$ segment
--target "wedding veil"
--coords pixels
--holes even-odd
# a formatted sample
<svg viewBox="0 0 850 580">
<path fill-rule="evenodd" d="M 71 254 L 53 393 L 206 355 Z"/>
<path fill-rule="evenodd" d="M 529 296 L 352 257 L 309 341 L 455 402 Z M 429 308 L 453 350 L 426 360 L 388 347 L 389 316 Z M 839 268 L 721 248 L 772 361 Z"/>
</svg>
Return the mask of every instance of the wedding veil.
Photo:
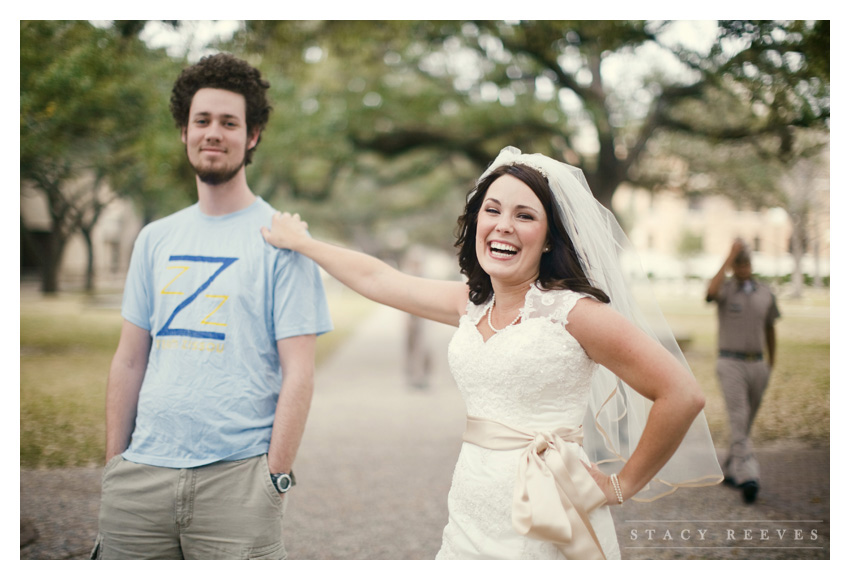
<svg viewBox="0 0 850 580">
<path fill-rule="evenodd" d="M 585 274 L 592 285 L 604 291 L 611 300 L 610 305 L 648 335 L 659 342 L 687 368 L 687 362 L 654 298 L 647 276 L 643 272 L 636 252 L 611 212 L 594 198 L 581 170 L 540 154 L 522 154 L 518 149 L 509 146 L 504 148 L 480 178 L 479 182 L 497 167 L 515 164 L 525 165 L 540 171 L 547 179 L 554 196 L 560 216 L 580 259 Z M 608 370 L 600 365 L 593 378 L 590 400 L 584 425 L 584 447 L 590 458 L 605 471 L 617 472 L 631 455 L 644 429 L 652 402 L 643 397 Z M 677 451 L 647 486 L 632 498 L 638 501 L 650 501 L 673 492 L 680 487 L 692 487 L 717 484 L 723 479 L 705 417 L 702 411 L 691 426 Z"/>
</svg>

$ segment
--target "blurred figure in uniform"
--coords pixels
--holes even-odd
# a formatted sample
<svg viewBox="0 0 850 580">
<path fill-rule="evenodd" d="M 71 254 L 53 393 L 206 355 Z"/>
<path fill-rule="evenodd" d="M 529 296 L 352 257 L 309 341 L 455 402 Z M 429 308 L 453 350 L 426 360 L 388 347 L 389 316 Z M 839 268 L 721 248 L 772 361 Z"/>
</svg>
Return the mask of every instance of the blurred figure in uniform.
<svg viewBox="0 0 850 580">
<path fill-rule="evenodd" d="M 731 443 L 723 468 L 726 484 L 741 488 L 745 503 L 754 503 L 760 487 L 759 465 L 753 451 L 750 432 L 775 363 L 776 340 L 775 321 L 780 315 L 774 295 L 768 286 L 753 279 L 750 252 L 741 239 L 736 239 L 725 262 L 709 284 L 706 296 L 707 302 L 717 302 L 718 320 L 718 348 L 717 375 L 723 391 L 729 420 Z M 726 271 L 732 271 L 732 276 L 727 278 Z"/>
</svg>

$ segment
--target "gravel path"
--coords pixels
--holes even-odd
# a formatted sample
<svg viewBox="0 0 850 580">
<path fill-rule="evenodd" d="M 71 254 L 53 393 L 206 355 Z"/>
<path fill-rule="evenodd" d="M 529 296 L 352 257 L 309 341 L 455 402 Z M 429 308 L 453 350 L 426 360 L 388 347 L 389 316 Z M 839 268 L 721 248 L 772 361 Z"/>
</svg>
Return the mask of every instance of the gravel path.
<svg viewBox="0 0 850 580">
<path fill-rule="evenodd" d="M 466 417 L 445 360 L 445 346 L 453 329 L 435 324 L 426 325 L 434 365 L 431 384 L 424 390 L 406 386 L 402 367 L 404 314 L 380 307 L 317 373 L 313 408 L 296 465 L 298 484 L 291 494 L 287 512 L 286 541 L 291 560 L 341 559 L 362 560 L 432 559 L 438 550 L 447 516 L 446 499 Z M 757 449 L 763 471 L 762 491 L 756 504 L 744 505 L 738 491 L 725 486 L 685 490 L 651 504 L 631 502 L 613 510 L 624 559 L 830 559 L 829 449 L 785 442 Z M 21 539 L 36 537 L 20 549 L 20 559 L 87 559 L 97 529 L 100 483 L 100 468 L 21 470 L 20 485 Z"/>
</svg>

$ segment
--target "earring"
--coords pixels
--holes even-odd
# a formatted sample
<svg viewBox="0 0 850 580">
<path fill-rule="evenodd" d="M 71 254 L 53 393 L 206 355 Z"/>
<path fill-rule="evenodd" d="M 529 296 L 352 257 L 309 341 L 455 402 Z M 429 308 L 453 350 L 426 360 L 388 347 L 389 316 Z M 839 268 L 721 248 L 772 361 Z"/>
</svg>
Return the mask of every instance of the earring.
<svg viewBox="0 0 850 580">
<path fill-rule="evenodd" d="M 543 250 L 544 254 L 545 253 L 550 251 L 550 247 L 548 246 L 546 246 Z"/>
</svg>

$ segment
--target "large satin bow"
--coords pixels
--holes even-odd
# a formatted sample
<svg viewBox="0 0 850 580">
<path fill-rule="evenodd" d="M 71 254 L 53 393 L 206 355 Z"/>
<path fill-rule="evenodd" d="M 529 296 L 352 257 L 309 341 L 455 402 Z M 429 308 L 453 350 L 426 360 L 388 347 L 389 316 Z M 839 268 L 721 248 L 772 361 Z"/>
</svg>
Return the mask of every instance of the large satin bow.
<svg viewBox="0 0 850 580">
<path fill-rule="evenodd" d="M 517 479 L 514 490 L 512 513 L 513 526 L 521 535 L 553 543 L 569 559 L 605 559 L 604 553 L 588 517 L 589 513 L 606 502 L 606 497 L 582 463 L 575 447 L 567 442 L 580 444 L 582 440 L 582 428 L 560 428 L 550 432 L 526 432 L 491 420 L 468 416 L 464 441 L 492 450 L 510 450 L 523 449 L 519 464 Z"/>
</svg>

